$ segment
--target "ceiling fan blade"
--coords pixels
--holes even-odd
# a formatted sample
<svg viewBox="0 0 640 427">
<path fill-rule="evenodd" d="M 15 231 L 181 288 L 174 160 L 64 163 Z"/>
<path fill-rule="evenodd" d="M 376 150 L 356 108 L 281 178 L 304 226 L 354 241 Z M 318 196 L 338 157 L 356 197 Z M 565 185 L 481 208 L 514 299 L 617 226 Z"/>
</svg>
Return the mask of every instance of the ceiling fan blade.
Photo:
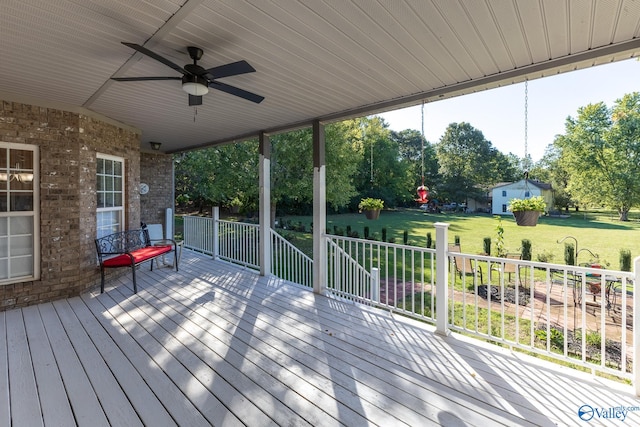
<svg viewBox="0 0 640 427">
<path fill-rule="evenodd" d="M 202 105 L 202 96 L 196 96 L 189 94 L 188 97 L 189 102 L 189 106 L 195 106 Z"/>
<path fill-rule="evenodd" d="M 237 96 L 255 103 L 259 103 L 263 101 L 264 97 L 244 90 L 236 87 L 215 81 L 209 81 L 209 87 L 215 89 Z"/>
<path fill-rule="evenodd" d="M 206 74 L 212 79 L 216 79 L 231 76 L 248 73 L 257 71 L 247 62 L 242 60 L 236 62 L 216 67 L 211 68 L 206 70 Z"/>
<path fill-rule="evenodd" d="M 181 73 L 186 75 L 190 74 L 185 70 L 181 67 L 165 58 L 157 54 L 142 46 L 133 43 L 121 42 L 123 44 L 135 50 L 160 62 Z"/>
<path fill-rule="evenodd" d="M 114 77 L 116 78 L 111 78 L 111 80 L 122 81 L 147 81 L 168 80 L 180 80 L 183 78 L 179 77 Z"/>
</svg>

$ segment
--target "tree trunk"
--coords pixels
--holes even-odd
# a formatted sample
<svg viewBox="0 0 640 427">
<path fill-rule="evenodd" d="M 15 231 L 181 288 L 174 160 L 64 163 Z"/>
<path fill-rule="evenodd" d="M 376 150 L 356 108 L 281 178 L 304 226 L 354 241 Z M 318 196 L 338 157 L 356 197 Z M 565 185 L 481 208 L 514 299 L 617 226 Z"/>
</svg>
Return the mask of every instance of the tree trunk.
<svg viewBox="0 0 640 427">
<path fill-rule="evenodd" d="M 619 209 L 619 220 L 622 221 L 628 221 L 628 217 L 629 209 L 627 208 L 623 208 Z"/>
</svg>

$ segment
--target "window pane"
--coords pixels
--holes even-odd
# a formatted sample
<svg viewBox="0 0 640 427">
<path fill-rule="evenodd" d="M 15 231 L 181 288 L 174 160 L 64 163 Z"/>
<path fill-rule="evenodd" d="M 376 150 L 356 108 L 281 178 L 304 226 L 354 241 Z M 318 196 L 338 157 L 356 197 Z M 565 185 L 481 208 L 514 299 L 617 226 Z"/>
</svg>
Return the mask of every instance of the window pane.
<svg viewBox="0 0 640 427">
<path fill-rule="evenodd" d="M 107 175 L 113 175 L 113 163 L 115 163 L 111 160 L 105 160 L 105 168 L 104 173 Z"/>
<path fill-rule="evenodd" d="M 0 212 L 6 212 L 8 211 L 7 192 L 3 191 L 0 191 Z"/>
<path fill-rule="evenodd" d="M 21 217 L 14 217 L 10 218 L 10 224 L 12 235 L 21 234 L 27 234 L 31 235 L 33 232 L 33 222 L 30 217 L 23 216 Z"/>
<path fill-rule="evenodd" d="M 114 205 L 114 197 L 113 193 L 105 193 L 105 207 L 113 207 Z"/>
<path fill-rule="evenodd" d="M 123 175 L 122 170 L 122 163 L 120 162 L 114 162 L 114 169 L 113 174 L 116 175 L 121 176 Z"/>
<path fill-rule="evenodd" d="M 101 175 L 98 175 L 97 178 L 97 191 L 104 191 L 105 186 L 105 182 L 104 181 L 105 177 Z"/>
<path fill-rule="evenodd" d="M 4 259 L 0 259 L 0 280 L 7 279 L 9 278 L 8 271 L 8 260 L 9 259 L 5 258 Z"/>
<path fill-rule="evenodd" d="M 123 200 L 122 193 L 115 193 L 114 196 L 114 206 L 117 207 L 122 207 L 123 205 Z"/>
<path fill-rule="evenodd" d="M 12 193 L 10 202 L 11 206 L 11 212 L 24 211 L 33 211 L 33 194 L 16 193 Z"/>
<path fill-rule="evenodd" d="M 10 218 L 4 217 L 0 217 L 0 236 L 7 236 L 8 234 L 8 219 Z"/>
<path fill-rule="evenodd" d="M 105 178 L 105 191 L 113 191 L 113 184 L 114 180 L 112 176 L 108 176 L 106 177 Z"/>
<path fill-rule="evenodd" d="M 115 191 L 122 191 L 122 177 L 118 176 L 115 176 L 114 179 L 113 187 Z"/>
<path fill-rule="evenodd" d="M 98 158 L 97 161 L 97 173 L 100 174 L 104 174 L 104 162 L 105 160 L 101 158 Z"/>
<path fill-rule="evenodd" d="M 19 256 L 30 255 L 33 251 L 33 241 L 32 236 L 28 235 L 21 235 L 21 236 L 10 237 L 10 251 L 12 256 Z"/>
<path fill-rule="evenodd" d="M 8 248 L 9 241 L 8 237 L 4 236 L 0 238 L 0 258 L 4 258 L 8 257 L 9 253 L 9 246 Z"/>
<path fill-rule="evenodd" d="M 11 269 L 11 277 L 29 276 L 33 275 L 33 262 L 32 257 L 23 257 L 15 258 L 11 259 L 10 263 Z"/>
</svg>

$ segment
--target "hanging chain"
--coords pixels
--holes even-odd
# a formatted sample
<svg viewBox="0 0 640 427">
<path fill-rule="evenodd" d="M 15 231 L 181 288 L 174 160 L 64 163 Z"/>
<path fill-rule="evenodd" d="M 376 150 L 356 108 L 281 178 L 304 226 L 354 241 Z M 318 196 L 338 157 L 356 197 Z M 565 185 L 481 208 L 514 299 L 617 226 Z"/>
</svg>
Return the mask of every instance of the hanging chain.
<svg viewBox="0 0 640 427">
<path fill-rule="evenodd" d="M 527 162 L 528 150 L 528 80 L 525 80 L 525 94 L 524 113 L 524 117 L 525 121 L 524 126 L 524 156 L 525 162 Z"/>
<path fill-rule="evenodd" d="M 421 144 L 421 174 L 422 180 L 421 184 L 424 185 L 424 150 L 425 135 L 424 128 L 424 107 L 425 103 L 423 100 L 422 104 L 421 111 L 422 124 L 421 122 L 421 137 L 422 135 Z"/>
<path fill-rule="evenodd" d="M 370 182 L 373 188 L 374 179 L 374 175 L 373 156 L 373 141 L 370 146 Z"/>
</svg>

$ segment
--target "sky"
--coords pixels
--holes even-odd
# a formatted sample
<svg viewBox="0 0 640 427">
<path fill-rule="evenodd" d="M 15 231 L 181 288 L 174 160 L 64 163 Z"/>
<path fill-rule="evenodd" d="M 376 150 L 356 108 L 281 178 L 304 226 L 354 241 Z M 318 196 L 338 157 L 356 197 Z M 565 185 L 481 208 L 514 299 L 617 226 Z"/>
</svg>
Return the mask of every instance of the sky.
<svg viewBox="0 0 640 427">
<path fill-rule="evenodd" d="M 640 61 L 632 59 L 528 81 L 527 143 L 528 153 L 535 162 L 543 156 L 546 146 L 553 142 L 555 135 L 564 134 L 566 117 L 576 117 L 578 108 L 603 101 L 609 108 L 626 93 L 640 92 Z M 525 84 L 521 83 L 499 88 L 428 103 L 424 107 L 424 128 L 426 140 L 437 144 L 450 122 L 466 122 L 482 132 L 484 136 L 496 148 L 506 154 L 510 152 L 522 158 L 525 153 Z M 413 129 L 422 131 L 421 105 L 380 114 L 394 131 Z"/>
</svg>

